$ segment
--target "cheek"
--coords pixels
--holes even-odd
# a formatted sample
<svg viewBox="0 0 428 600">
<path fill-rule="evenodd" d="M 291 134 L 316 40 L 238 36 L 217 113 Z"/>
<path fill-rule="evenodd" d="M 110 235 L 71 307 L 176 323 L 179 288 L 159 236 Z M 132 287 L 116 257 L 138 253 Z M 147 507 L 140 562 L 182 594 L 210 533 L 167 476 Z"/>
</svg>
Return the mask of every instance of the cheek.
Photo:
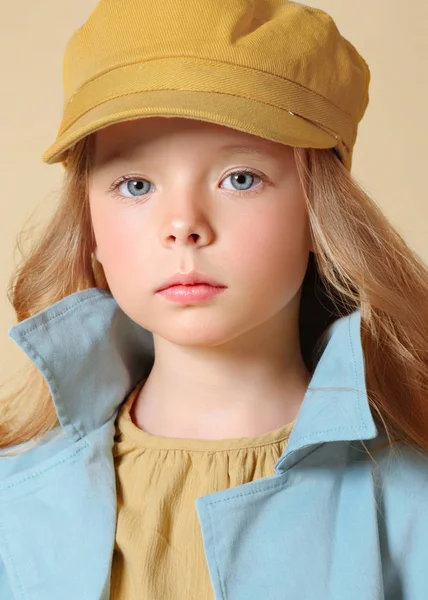
<svg viewBox="0 0 428 600">
<path fill-rule="evenodd" d="M 291 291 L 297 291 L 301 284 L 306 271 L 310 245 L 309 227 L 305 209 L 303 204 L 297 201 L 289 204 L 284 203 L 269 210 L 265 210 L 246 219 L 241 223 L 233 238 L 234 249 L 229 253 L 234 264 L 236 272 L 246 273 L 246 278 L 250 277 L 257 289 L 268 290 L 277 293 L 282 290 Z"/>
<path fill-rule="evenodd" d="M 107 279 L 112 282 L 126 276 L 137 268 L 141 274 L 145 264 L 144 260 L 150 250 L 147 237 L 141 229 L 141 223 L 135 214 L 131 216 L 131 211 L 124 217 L 123 212 L 120 216 L 114 211 L 101 211 L 97 207 L 92 209 L 92 219 L 97 249 L 97 258 L 102 263 Z"/>
</svg>

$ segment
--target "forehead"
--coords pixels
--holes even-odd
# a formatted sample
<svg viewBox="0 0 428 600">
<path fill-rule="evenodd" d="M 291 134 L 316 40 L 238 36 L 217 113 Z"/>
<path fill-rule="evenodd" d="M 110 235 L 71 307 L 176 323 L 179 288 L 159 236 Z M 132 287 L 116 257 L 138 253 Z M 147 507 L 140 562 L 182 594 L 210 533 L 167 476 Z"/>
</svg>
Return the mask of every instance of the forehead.
<svg viewBox="0 0 428 600">
<path fill-rule="evenodd" d="M 160 117 L 150 117 L 113 124 L 94 133 L 94 158 L 96 163 L 106 163 L 118 158 L 124 158 L 147 153 L 149 156 L 173 147 L 184 149 L 194 147 L 199 150 L 205 149 L 211 152 L 222 152 L 246 154 L 261 157 L 284 157 L 292 150 L 289 146 L 268 140 L 224 126 L 194 119 L 175 117 L 168 118 Z"/>
</svg>

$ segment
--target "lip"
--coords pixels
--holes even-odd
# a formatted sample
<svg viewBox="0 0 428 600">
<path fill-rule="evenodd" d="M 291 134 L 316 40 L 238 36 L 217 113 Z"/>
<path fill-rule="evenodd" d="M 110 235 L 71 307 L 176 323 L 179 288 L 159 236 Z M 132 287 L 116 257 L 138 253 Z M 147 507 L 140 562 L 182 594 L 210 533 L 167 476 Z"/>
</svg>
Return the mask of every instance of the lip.
<svg viewBox="0 0 428 600">
<path fill-rule="evenodd" d="M 173 302 L 183 304 L 193 304 L 210 300 L 214 298 L 219 294 L 225 291 L 226 287 L 218 287 L 205 284 L 198 284 L 194 285 L 174 285 L 158 292 L 157 295 L 162 296 L 166 299 Z"/>
<path fill-rule="evenodd" d="M 195 271 L 192 271 L 186 274 L 182 273 L 176 273 L 171 277 L 164 281 L 162 285 L 156 290 L 156 293 L 160 292 L 174 286 L 191 286 L 200 284 L 204 284 L 216 288 L 225 288 L 225 286 L 206 274 Z"/>
</svg>

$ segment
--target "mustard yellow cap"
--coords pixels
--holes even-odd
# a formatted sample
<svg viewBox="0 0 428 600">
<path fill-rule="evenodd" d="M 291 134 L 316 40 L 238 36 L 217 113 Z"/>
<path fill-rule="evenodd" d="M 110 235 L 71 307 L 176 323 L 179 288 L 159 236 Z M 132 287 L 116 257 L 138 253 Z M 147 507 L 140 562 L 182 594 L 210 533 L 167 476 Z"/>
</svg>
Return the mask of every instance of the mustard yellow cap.
<svg viewBox="0 0 428 600">
<path fill-rule="evenodd" d="M 353 149 L 357 136 L 357 129 L 369 102 L 370 71 L 368 65 L 351 43 L 341 35 L 333 19 L 326 12 L 295 2 L 283 0 L 101 0 L 85 24 L 73 34 L 66 47 L 63 65 L 64 103 L 62 120 L 56 140 L 42 155 L 43 162 L 66 164 L 67 152 L 75 143 L 92 133 L 114 123 L 153 116 L 190 118 L 219 124 L 277 142 L 298 147 L 335 148 L 344 165 L 351 171 Z"/>
</svg>

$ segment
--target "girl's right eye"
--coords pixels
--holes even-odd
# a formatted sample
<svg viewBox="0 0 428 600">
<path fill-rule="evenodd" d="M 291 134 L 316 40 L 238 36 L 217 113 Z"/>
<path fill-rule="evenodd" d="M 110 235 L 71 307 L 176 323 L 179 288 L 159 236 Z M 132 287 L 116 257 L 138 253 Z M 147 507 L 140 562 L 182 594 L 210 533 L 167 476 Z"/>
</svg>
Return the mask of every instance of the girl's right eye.
<svg viewBox="0 0 428 600">
<path fill-rule="evenodd" d="M 109 192 L 113 193 L 113 197 L 121 199 L 126 198 L 138 198 L 143 197 L 138 193 L 143 191 L 143 196 L 147 194 L 150 189 L 150 183 L 146 180 L 140 177 L 137 177 L 133 175 L 128 175 L 121 178 L 116 182 L 109 188 Z M 123 185 L 125 191 L 121 191 L 120 189 Z M 130 193 L 130 195 L 126 195 L 126 191 Z M 120 193 L 115 193 L 118 189 Z"/>
</svg>

